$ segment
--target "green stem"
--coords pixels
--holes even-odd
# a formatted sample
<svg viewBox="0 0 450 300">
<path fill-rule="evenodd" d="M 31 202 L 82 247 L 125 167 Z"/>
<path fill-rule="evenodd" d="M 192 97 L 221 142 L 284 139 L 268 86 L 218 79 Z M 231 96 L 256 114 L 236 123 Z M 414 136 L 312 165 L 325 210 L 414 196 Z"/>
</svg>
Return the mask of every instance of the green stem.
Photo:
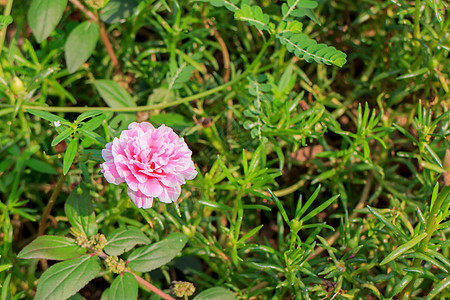
<svg viewBox="0 0 450 300">
<path fill-rule="evenodd" d="M 169 103 L 163 103 L 152 105 L 133 107 L 114 108 L 106 107 L 51 107 L 41 106 L 23 105 L 23 109 L 32 109 L 53 112 L 76 112 L 80 113 L 88 111 L 98 110 L 116 112 L 133 112 L 146 111 L 165 108 L 175 106 L 205 97 L 218 92 L 241 81 L 250 74 L 253 70 L 260 62 L 262 56 L 263 56 L 267 49 L 274 39 L 272 36 L 263 46 L 255 59 L 249 67 L 239 76 L 235 79 L 231 81 L 206 91 L 186 97 L 178 99 Z M 0 105 L 0 107 L 13 107 L 10 105 Z"/>
<path fill-rule="evenodd" d="M 421 38 L 420 29 L 420 0 L 415 0 L 415 5 L 414 24 L 414 35 L 416 39 L 420 39 Z"/>
<path fill-rule="evenodd" d="M 66 177 L 66 175 L 61 174 L 56 186 L 51 195 L 49 201 L 46 206 L 41 218 L 38 230 L 38 236 L 40 236 L 44 234 L 46 227 L 46 222 L 51 212 L 53 206 L 56 201 L 57 198 L 65 181 Z"/>
<path fill-rule="evenodd" d="M 8 26 L 5 24 L 3 24 L 0 34 L 0 56 L 2 51 L 6 35 L 7 29 Z M 13 0 L 8 0 L 6 5 L 5 8 L 3 15 L 4 18 L 10 16 L 11 11 L 13 3 Z M 4 77 L 3 70 L 2 66 L 0 64 L 0 76 L 3 77 Z"/>
<path fill-rule="evenodd" d="M 420 242 L 418 253 L 424 253 L 428 248 L 428 244 L 436 229 L 438 224 L 436 224 L 436 219 L 441 209 L 441 207 L 450 192 L 450 186 L 445 186 L 441 191 L 438 196 L 432 208 L 431 209 L 430 214 L 427 220 L 426 229 L 427 236 Z M 410 299 L 412 289 L 417 278 L 415 274 L 411 281 L 403 291 L 398 299 Z M 423 261 L 422 259 L 414 258 L 412 265 L 416 268 L 420 268 Z"/>
</svg>

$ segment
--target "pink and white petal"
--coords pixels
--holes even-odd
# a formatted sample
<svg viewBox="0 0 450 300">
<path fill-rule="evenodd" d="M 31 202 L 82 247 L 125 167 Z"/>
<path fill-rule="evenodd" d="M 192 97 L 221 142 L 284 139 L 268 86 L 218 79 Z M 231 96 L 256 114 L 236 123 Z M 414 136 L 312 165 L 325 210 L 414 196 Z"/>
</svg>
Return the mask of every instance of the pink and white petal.
<svg viewBox="0 0 450 300">
<path fill-rule="evenodd" d="M 142 208 L 146 209 L 147 208 L 151 208 L 153 203 L 153 199 L 152 197 L 148 197 L 139 191 L 136 192 L 128 188 L 127 191 L 127 193 L 130 198 L 133 202 L 138 208 Z"/>
<path fill-rule="evenodd" d="M 162 193 L 158 196 L 158 198 L 160 202 L 169 203 L 176 202 L 181 193 L 181 189 L 180 186 L 175 186 L 177 187 L 166 187 L 164 188 Z"/>
<path fill-rule="evenodd" d="M 163 192 L 163 188 L 157 179 L 151 178 L 150 178 L 144 183 L 139 184 L 139 190 L 144 194 L 149 197 L 157 197 Z"/>
<path fill-rule="evenodd" d="M 118 173 L 115 165 L 114 162 L 106 162 L 102 164 L 102 170 L 101 170 L 104 175 L 105 179 L 110 183 L 117 185 L 125 181 L 124 180 L 124 179 L 120 177 Z"/>
</svg>

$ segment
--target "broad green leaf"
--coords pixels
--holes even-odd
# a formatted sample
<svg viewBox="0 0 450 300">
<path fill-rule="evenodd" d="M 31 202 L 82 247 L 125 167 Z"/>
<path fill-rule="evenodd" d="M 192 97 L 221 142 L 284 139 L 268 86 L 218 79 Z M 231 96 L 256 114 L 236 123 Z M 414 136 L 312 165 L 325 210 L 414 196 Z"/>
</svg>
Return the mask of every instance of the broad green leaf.
<svg viewBox="0 0 450 300">
<path fill-rule="evenodd" d="M 206 290 L 200 293 L 193 298 L 193 300 L 233 300 L 237 299 L 237 298 L 233 292 L 225 288 L 221 287 L 214 287 Z"/>
<path fill-rule="evenodd" d="M 108 300 L 132 300 L 137 299 L 138 295 L 138 286 L 137 282 L 135 278 L 132 274 L 126 272 L 116 277 L 111 286 L 109 290 L 109 296 Z"/>
<path fill-rule="evenodd" d="M 35 239 L 20 252 L 17 257 L 23 259 L 33 259 L 35 258 L 44 259 L 63 260 L 75 258 L 80 256 L 86 252 L 86 249 L 79 246 L 75 243 L 75 240 L 61 236 L 55 236 L 47 235 L 45 236 L 41 236 Z"/>
<path fill-rule="evenodd" d="M 28 23 L 38 43 L 42 42 L 45 39 L 49 36 L 61 20 L 64 10 L 67 4 L 67 0 L 33 0 L 30 7 L 28 11 L 27 17 Z"/>
<path fill-rule="evenodd" d="M 150 242 L 147 236 L 143 233 L 137 228 L 132 226 L 126 226 L 115 229 L 107 238 L 107 243 L 104 250 L 107 254 L 117 256 L 131 249 L 138 244 L 149 244 Z"/>
<path fill-rule="evenodd" d="M 183 249 L 188 240 L 187 236 L 181 233 L 172 233 L 164 239 L 157 243 L 134 250 L 128 258 L 128 266 L 133 270 L 139 272 L 148 272 L 158 268 L 168 263 Z"/>
<path fill-rule="evenodd" d="M 45 111 L 43 111 L 32 109 L 26 109 L 26 111 L 32 114 L 48 121 L 53 122 L 60 121 L 61 125 L 62 124 L 70 125 L 70 122 L 58 116 Z"/>
<path fill-rule="evenodd" d="M 70 33 L 65 44 L 65 57 L 68 71 L 73 74 L 82 64 L 86 62 L 91 55 L 94 50 L 98 40 L 99 36 L 99 28 L 96 22 L 85 21 L 73 29 Z"/>
<path fill-rule="evenodd" d="M 381 265 L 387 264 L 388 263 L 395 259 L 402 254 L 413 247 L 417 244 L 428 235 L 425 232 L 415 237 L 409 241 L 403 244 L 398 247 L 387 256 L 383 260 L 380 264 Z"/>
<path fill-rule="evenodd" d="M 132 15 L 135 9 L 139 3 L 137 0 L 110 0 L 106 5 L 101 11 L 100 17 L 103 22 L 110 24 L 122 23 L 126 21 L 126 19 Z"/>
<path fill-rule="evenodd" d="M 194 126 L 194 122 L 188 119 L 182 115 L 181 114 L 173 113 L 161 113 L 150 117 L 153 124 L 154 123 L 155 123 L 159 125 L 164 124 L 167 126 L 172 128 L 177 131 L 181 131 L 187 127 L 192 127 Z"/>
<path fill-rule="evenodd" d="M 125 107 L 135 107 L 136 103 L 126 90 L 116 82 L 111 80 L 95 80 L 94 84 L 97 90 L 102 98 L 106 103 L 110 107 L 116 108 Z"/>
<path fill-rule="evenodd" d="M 59 174 L 58 173 L 58 172 L 52 165 L 37 159 L 31 158 L 25 161 L 25 165 L 38 172 L 55 175 Z"/>
<path fill-rule="evenodd" d="M 72 139 L 68 145 L 68 146 L 64 155 L 63 164 L 63 173 L 65 176 L 68 172 L 73 162 L 78 150 L 78 139 L 74 139 L 76 138 Z"/>
<path fill-rule="evenodd" d="M 100 265 L 98 256 L 85 255 L 79 258 L 58 263 L 52 266 L 44 272 L 38 282 L 35 300 L 57 300 L 66 299 L 78 292 L 82 288 L 93 279 L 96 277 L 100 270 Z"/>
<path fill-rule="evenodd" d="M 92 236 L 97 233 L 97 228 L 96 219 L 89 193 L 89 191 L 84 184 L 82 184 L 73 189 L 66 202 L 65 207 L 65 212 L 71 225 L 75 228 L 84 233 L 88 237 Z"/>
</svg>

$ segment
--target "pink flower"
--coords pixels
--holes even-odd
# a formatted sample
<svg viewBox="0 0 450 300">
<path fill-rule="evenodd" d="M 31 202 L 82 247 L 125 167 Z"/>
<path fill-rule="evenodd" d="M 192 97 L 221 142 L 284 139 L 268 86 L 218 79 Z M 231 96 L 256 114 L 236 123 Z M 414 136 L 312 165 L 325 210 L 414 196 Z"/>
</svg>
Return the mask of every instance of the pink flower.
<svg viewBox="0 0 450 300">
<path fill-rule="evenodd" d="M 169 203 L 177 201 L 181 191 L 181 186 L 187 180 L 193 179 L 197 174 L 191 157 L 192 153 L 183 139 L 178 136 L 171 128 L 163 125 L 156 129 L 148 122 L 138 123 L 134 122 L 129 125 L 128 130 L 124 130 L 119 137 L 106 145 L 106 149 L 102 150 L 102 156 L 105 161 L 101 166 L 102 172 L 109 183 L 118 184 L 126 182 L 128 186 L 127 193 L 138 208 L 150 208 L 153 203 L 153 198 L 158 197 L 161 202 Z"/>
</svg>

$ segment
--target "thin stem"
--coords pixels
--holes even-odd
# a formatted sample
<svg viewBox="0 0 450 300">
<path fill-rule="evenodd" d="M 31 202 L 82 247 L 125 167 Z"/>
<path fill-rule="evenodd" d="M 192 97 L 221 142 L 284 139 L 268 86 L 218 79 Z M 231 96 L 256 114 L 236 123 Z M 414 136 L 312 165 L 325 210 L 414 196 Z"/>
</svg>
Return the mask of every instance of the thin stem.
<svg viewBox="0 0 450 300">
<path fill-rule="evenodd" d="M 114 112 L 132 112 L 147 111 L 157 109 L 161 109 L 174 106 L 203 98 L 210 95 L 218 92 L 241 81 L 252 72 L 255 67 L 259 64 L 262 56 L 268 47 L 273 42 L 273 37 L 267 41 L 261 49 L 258 55 L 249 67 L 239 76 L 235 79 L 231 81 L 209 90 L 173 101 L 169 103 L 163 103 L 152 105 L 133 107 L 114 108 L 106 107 L 51 107 L 41 106 L 23 105 L 23 109 L 32 109 L 53 112 L 76 112 L 80 113 L 88 111 L 98 110 Z M 0 107 L 14 107 L 11 105 L 0 105 Z M 73 2 L 78 0 L 69 0 Z"/>
<path fill-rule="evenodd" d="M 119 63 L 108 37 L 104 23 L 102 22 L 98 16 L 93 13 L 88 9 L 80 2 L 77 0 L 70 0 L 71 3 L 79 9 L 87 16 L 88 16 L 90 20 L 97 23 L 99 27 L 100 31 L 100 35 L 107 51 L 115 68 L 117 74 L 118 74 L 122 75 L 122 71 L 121 71 Z"/>
<path fill-rule="evenodd" d="M 116 74 L 118 74 L 122 75 L 122 71 L 121 70 L 120 65 L 113 49 L 108 37 L 104 23 L 98 18 L 97 17 L 97 22 L 99 26 L 100 30 L 100 35 L 107 51 L 115 68 Z"/>
<path fill-rule="evenodd" d="M 137 281 L 139 283 L 146 288 L 150 290 L 162 298 L 166 300 L 176 300 L 176 299 L 165 293 L 155 286 L 143 279 L 143 278 L 128 270 L 124 271 L 127 272 L 133 275 Z"/>
<path fill-rule="evenodd" d="M 0 33 L 0 56 L 2 51 L 6 35 L 7 29 L 8 26 L 5 24 L 4 23 Z M 8 1 L 6 4 L 5 9 L 3 15 L 4 18 L 10 16 L 11 11 L 13 3 L 13 0 L 8 0 Z M 2 66 L 0 64 L 0 76 L 4 77 L 3 70 Z"/>
<path fill-rule="evenodd" d="M 46 222 L 51 212 L 53 206 L 56 201 L 57 198 L 65 181 L 66 175 L 61 174 L 56 186 L 52 193 L 43 213 L 40 222 L 38 230 L 38 236 L 40 236 L 44 234 L 46 227 Z"/>
</svg>

